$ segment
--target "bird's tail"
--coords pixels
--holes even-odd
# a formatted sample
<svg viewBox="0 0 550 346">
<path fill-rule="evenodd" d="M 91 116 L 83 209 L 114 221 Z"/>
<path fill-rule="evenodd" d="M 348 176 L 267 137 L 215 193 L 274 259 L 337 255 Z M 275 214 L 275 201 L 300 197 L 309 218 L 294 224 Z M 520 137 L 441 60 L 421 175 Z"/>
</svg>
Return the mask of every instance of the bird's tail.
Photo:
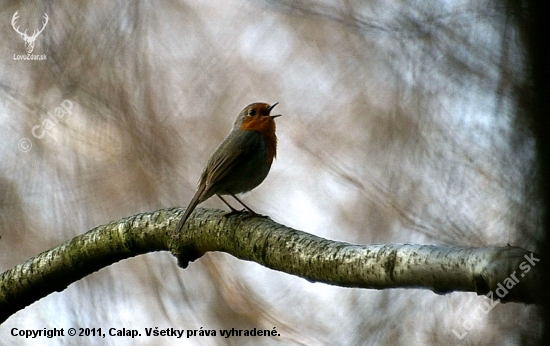
<svg viewBox="0 0 550 346">
<path fill-rule="evenodd" d="M 189 204 L 178 224 L 175 230 L 178 234 L 180 232 L 190 215 L 199 203 L 200 198 L 204 189 L 200 187 L 195 194 Z"/>
</svg>

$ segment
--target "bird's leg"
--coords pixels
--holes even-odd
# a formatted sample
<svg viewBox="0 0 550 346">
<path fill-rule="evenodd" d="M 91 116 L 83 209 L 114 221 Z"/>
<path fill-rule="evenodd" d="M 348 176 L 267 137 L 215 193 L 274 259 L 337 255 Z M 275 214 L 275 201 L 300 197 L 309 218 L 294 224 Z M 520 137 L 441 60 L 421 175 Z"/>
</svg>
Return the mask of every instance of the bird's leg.
<svg viewBox="0 0 550 346">
<path fill-rule="evenodd" d="M 229 194 L 237 201 L 248 211 L 249 215 L 253 216 L 258 214 L 253 211 L 253 210 L 246 205 L 233 194 Z"/>
<path fill-rule="evenodd" d="M 217 194 L 218 198 L 224 202 L 231 210 L 231 211 L 224 214 L 224 218 L 235 214 L 240 214 L 245 211 L 249 214 L 245 216 L 246 218 L 251 217 L 257 216 L 259 217 L 270 218 L 267 216 L 263 216 L 265 215 L 258 214 L 240 200 L 234 194 L 230 193 L 229 195 L 231 196 L 242 205 L 245 209 L 244 209 L 240 211 L 232 207 L 221 195 Z"/>
<path fill-rule="evenodd" d="M 229 194 L 236 200 L 248 211 L 249 215 L 247 215 L 247 217 L 251 217 L 256 216 L 266 218 L 270 218 L 267 216 L 263 216 L 265 215 L 258 214 L 255 212 L 245 204 L 233 194 Z"/>
<path fill-rule="evenodd" d="M 238 214 L 242 212 L 232 207 L 225 199 L 220 196 L 222 195 L 217 194 L 216 196 L 226 204 L 231 210 L 231 211 L 223 215 L 226 217 L 234 214 Z"/>
</svg>

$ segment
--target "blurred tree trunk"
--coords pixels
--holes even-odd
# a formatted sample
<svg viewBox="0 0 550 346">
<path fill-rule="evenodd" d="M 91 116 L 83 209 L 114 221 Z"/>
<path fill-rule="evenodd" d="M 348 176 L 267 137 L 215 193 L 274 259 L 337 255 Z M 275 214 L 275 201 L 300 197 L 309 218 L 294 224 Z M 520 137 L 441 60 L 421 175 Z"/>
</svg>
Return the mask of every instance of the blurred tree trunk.
<svg viewBox="0 0 550 346">
<path fill-rule="evenodd" d="M 548 290 L 550 286 L 550 268 L 548 252 L 550 245 L 550 66 L 550 2 L 543 0 L 532 0 L 525 3 L 521 1 L 510 1 L 510 7 L 516 15 L 524 34 L 524 38 L 527 49 L 527 55 L 530 62 L 530 75 L 532 82 L 532 89 L 533 93 L 526 96 L 524 101 L 534 121 L 534 132 L 537 143 L 537 151 L 540 173 L 539 186 L 543 209 L 542 228 L 545 236 L 543 242 L 540 246 L 542 257 L 543 281 L 541 281 L 542 289 Z M 544 295 L 544 334 L 540 345 L 546 345 L 550 343 L 550 296 Z"/>
</svg>

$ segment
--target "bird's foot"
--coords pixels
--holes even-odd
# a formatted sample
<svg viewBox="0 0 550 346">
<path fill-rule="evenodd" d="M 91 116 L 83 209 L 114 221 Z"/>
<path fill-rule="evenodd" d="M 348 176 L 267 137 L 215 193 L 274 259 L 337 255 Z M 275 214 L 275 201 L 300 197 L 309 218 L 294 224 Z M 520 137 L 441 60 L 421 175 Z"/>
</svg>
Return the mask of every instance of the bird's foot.
<svg viewBox="0 0 550 346">
<path fill-rule="evenodd" d="M 271 220 L 269 216 L 260 214 L 253 212 L 247 211 L 247 215 L 244 216 L 245 220 L 246 219 L 254 217 L 257 217 L 266 219 Z M 244 209 L 243 211 L 245 211 Z"/>
<path fill-rule="evenodd" d="M 244 209 L 240 210 L 234 209 L 232 207 L 231 211 L 227 212 L 222 216 L 225 217 L 229 217 L 233 215 L 239 215 L 245 213 L 249 213 L 248 211 Z"/>
<path fill-rule="evenodd" d="M 232 210 L 224 214 L 223 217 L 229 217 L 233 215 L 241 215 L 246 214 L 242 217 L 245 219 L 256 217 L 270 219 L 270 217 L 266 215 L 262 215 L 254 212 L 250 210 L 244 209 L 240 210 L 232 209 Z"/>
</svg>

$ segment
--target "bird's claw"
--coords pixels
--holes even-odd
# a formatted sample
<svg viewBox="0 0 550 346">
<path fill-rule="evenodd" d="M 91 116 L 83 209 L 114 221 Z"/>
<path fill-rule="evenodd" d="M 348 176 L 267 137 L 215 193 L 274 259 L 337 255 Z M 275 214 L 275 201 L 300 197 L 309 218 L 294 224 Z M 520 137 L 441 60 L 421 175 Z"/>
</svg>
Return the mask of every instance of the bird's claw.
<svg viewBox="0 0 550 346">
<path fill-rule="evenodd" d="M 224 214 L 223 217 L 229 217 L 233 215 L 242 215 L 245 220 L 246 219 L 254 217 L 258 217 L 267 219 L 271 220 L 271 218 L 270 217 L 266 215 L 262 215 L 245 209 L 239 210 L 234 209 Z M 245 215 L 242 214 L 247 214 Z"/>
<path fill-rule="evenodd" d="M 245 212 L 249 212 L 244 209 L 241 210 L 233 209 L 231 211 L 227 212 L 222 216 L 225 217 L 229 217 L 233 215 L 239 214 L 243 214 Z"/>
<path fill-rule="evenodd" d="M 266 219 L 271 220 L 271 218 L 269 216 L 256 213 L 250 213 L 248 210 L 248 215 L 245 215 L 244 218 L 247 219 L 253 217 L 257 217 Z"/>
</svg>

